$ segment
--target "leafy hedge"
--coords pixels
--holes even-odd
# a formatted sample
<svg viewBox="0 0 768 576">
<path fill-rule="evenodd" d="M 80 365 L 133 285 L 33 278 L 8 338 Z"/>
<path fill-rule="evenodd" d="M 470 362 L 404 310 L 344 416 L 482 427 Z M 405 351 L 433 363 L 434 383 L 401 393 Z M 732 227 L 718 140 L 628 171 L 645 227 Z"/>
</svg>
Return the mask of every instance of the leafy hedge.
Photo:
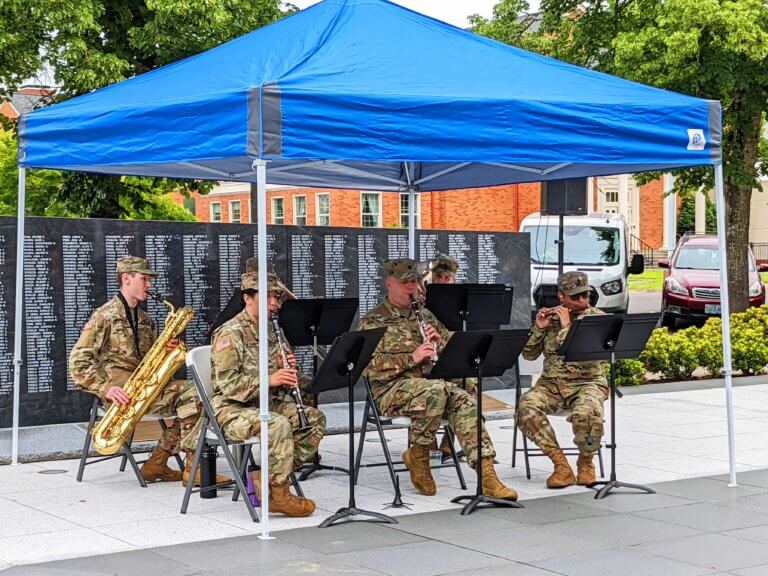
<svg viewBox="0 0 768 576">
<path fill-rule="evenodd" d="M 640 361 L 647 372 L 659 374 L 668 379 L 689 379 L 697 367 L 704 367 L 713 377 L 721 374 L 723 362 L 721 329 L 722 323 L 721 318 L 710 318 L 701 328 L 691 327 L 671 333 L 665 328 L 659 328 L 654 331 L 644 351 L 640 357 Z M 744 312 L 731 315 L 732 364 L 734 369 L 746 374 L 755 374 L 763 372 L 768 364 L 768 305 L 757 308 L 751 308 Z M 632 370 L 633 374 L 639 369 L 635 365 Z"/>
</svg>

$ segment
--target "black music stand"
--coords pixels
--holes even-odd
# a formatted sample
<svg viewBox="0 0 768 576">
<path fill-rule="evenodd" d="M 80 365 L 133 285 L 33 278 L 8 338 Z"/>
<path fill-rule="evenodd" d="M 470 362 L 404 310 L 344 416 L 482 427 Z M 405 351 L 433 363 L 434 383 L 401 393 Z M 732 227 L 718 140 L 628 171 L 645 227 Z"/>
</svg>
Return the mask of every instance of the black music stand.
<svg viewBox="0 0 768 576">
<path fill-rule="evenodd" d="M 477 411 L 477 445 L 478 455 L 475 469 L 477 477 L 476 494 L 456 497 L 451 501 L 457 503 L 467 499 L 470 501 L 462 508 L 461 515 L 471 514 L 481 504 L 519 508 L 524 507 L 515 501 L 490 497 L 483 494 L 482 485 L 482 470 L 480 454 L 483 424 L 482 411 L 482 376 L 500 376 L 515 364 L 528 339 L 528 329 L 516 329 L 514 330 L 496 330 L 454 333 L 441 354 L 437 363 L 426 378 L 447 380 L 457 378 L 475 377 L 477 381 L 476 393 Z"/>
<path fill-rule="evenodd" d="M 513 298 L 513 287 L 502 284 L 427 284 L 426 307 L 451 331 L 497 330 L 510 321 Z M 444 454 L 442 458 L 443 464 L 452 457 Z M 465 455 L 460 450 L 456 455 L 459 459 Z M 451 434 L 446 431 L 451 442 L 453 441 Z M 466 389 L 466 383 L 464 378 L 462 384 Z"/>
<path fill-rule="evenodd" d="M 308 299 L 288 300 L 283 303 L 279 312 L 279 322 L 289 343 L 293 346 L 311 346 L 313 351 L 313 374 L 317 373 L 319 356 L 318 345 L 331 345 L 335 338 L 348 331 L 353 321 L 359 305 L 359 298 L 321 299 Z"/>
<path fill-rule="evenodd" d="M 603 485 L 596 493 L 595 499 L 603 499 L 612 489 L 621 487 L 637 489 L 650 494 L 656 493 L 653 489 L 642 485 L 616 481 L 615 397 L 618 392 L 615 381 L 615 363 L 617 359 L 637 358 L 643 350 L 660 317 L 660 313 L 644 313 L 623 315 L 596 315 L 584 316 L 574 321 L 566 339 L 559 350 L 566 362 L 577 362 L 603 360 L 610 360 L 610 383 L 611 442 L 607 445 L 611 452 L 611 472 L 609 480 L 593 482 L 587 486 L 591 488 Z"/>
<path fill-rule="evenodd" d="M 336 339 L 320 369 L 315 375 L 309 387 L 310 394 L 348 387 L 349 422 L 349 471 L 354 469 L 355 446 L 354 439 L 354 395 L 353 391 L 355 384 L 370 361 L 374 351 L 387 328 L 378 328 L 369 330 L 345 333 Z M 339 509 L 320 524 L 321 528 L 328 527 L 339 521 L 362 521 L 392 523 L 398 523 L 395 519 L 383 514 L 357 508 L 355 501 L 355 490 L 353 474 L 349 474 L 349 499 L 348 506 Z M 355 518 L 358 516 L 367 516 L 372 519 Z"/>
<path fill-rule="evenodd" d="M 513 287 L 502 284 L 428 284 L 425 307 L 431 311 L 449 330 L 456 331 L 481 330 L 498 330 L 500 326 L 508 324 L 510 320 L 513 294 Z"/>
<path fill-rule="evenodd" d="M 359 305 L 358 298 L 342 298 L 338 299 L 308 299 L 288 300 L 283 303 L 279 312 L 279 321 L 288 342 L 293 346 L 311 346 L 313 354 L 313 375 L 317 373 L 320 356 L 318 346 L 332 344 L 335 338 L 348 331 L 353 321 Z M 303 465 L 297 480 L 305 481 L 317 470 L 330 470 L 349 473 L 346 469 L 321 464 L 319 454 L 316 453 L 313 462 Z M 313 408 L 318 408 L 317 396 L 314 396 Z"/>
<path fill-rule="evenodd" d="M 205 336 L 205 343 L 210 344 L 212 340 L 212 337 L 216 329 L 239 313 L 244 307 L 244 303 L 242 297 L 242 293 L 238 287 L 230 297 L 226 305 L 219 313 L 210 326 Z"/>
</svg>

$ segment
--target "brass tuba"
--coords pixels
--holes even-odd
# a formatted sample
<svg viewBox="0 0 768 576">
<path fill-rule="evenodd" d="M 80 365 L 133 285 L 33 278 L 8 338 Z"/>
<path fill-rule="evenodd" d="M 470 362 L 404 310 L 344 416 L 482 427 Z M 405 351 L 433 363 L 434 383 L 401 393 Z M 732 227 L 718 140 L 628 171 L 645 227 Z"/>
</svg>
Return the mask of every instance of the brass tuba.
<svg viewBox="0 0 768 576">
<path fill-rule="evenodd" d="M 184 331 L 194 315 L 192 308 L 185 306 L 177 310 L 170 302 L 153 293 L 148 293 L 153 299 L 160 300 L 169 308 L 169 313 L 165 320 L 164 328 L 151 348 L 123 386 L 124 391 L 131 399 L 130 404 L 120 405 L 112 402 L 104 416 L 92 431 L 94 448 L 102 455 L 110 455 L 119 451 L 137 424 L 148 411 L 150 406 L 158 396 L 177 370 L 184 364 L 187 351 L 187 347 L 182 342 L 170 352 L 167 348 L 168 343 Z"/>
</svg>

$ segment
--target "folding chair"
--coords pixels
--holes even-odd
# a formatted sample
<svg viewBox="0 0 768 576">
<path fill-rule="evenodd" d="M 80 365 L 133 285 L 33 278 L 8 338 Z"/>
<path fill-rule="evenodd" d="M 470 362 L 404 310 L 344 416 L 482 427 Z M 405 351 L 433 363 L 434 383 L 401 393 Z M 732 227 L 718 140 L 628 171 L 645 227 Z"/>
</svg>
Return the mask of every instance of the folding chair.
<svg viewBox="0 0 768 576">
<path fill-rule="evenodd" d="M 182 515 L 186 513 L 191 494 L 213 489 L 234 487 L 232 500 L 236 501 L 241 493 L 246 494 L 245 480 L 248 464 L 257 465 L 251 451 L 253 445 L 259 443 L 260 438 L 257 434 L 243 441 L 227 439 L 224 434 L 217 420 L 209 398 L 212 392 L 211 369 L 211 345 L 195 348 L 187 353 L 186 364 L 203 406 L 202 425 L 191 469 L 191 478 L 196 475 L 200 463 L 202 451 L 205 445 L 215 446 L 221 449 L 234 477 L 232 481 L 203 488 L 194 488 L 194 482 L 189 482 L 186 488 L 181 510 Z M 244 496 L 243 500 L 253 522 L 259 522 L 259 518 L 249 498 Z M 298 495 L 303 497 L 303 492 L 292 472 L 290 479 Z M 233 454 L 233 450 L 238 453 L 238 458 Z"/>
<path fill-rule="evenodd" d="M 90 413 L 88 426 L 86 430 L 84 444 L 76 478 L 77 482 L 82 482 L 83 477 L 86 466 L 115 458 L 121 458 L 119 472 L 125 471 L 126 464 L 129 463 L 139 483 L 143 488 L 147 486 L 146 482 L 142 476 L 138 464 L 143 464 L 146 460 L 137 462 L 133 454 L 145 454 L 150 451 L 144 450 L 134 452 L 132 448 L 133 432 L 123 445 L 119 453 L 107 456 L 91 458 L 89 462 L 89 454 L 92 436 L 92 431 L 98 418 L 104 417 L 105 409 L 100 398 L 94 397 Z M 144 420 L 156 420 L 163 431 L 168 430 L 163 416 L 153 414 L 145 415 Z M 184 463 L 177 453 L 174 457 L 181 471 L 184 467 Z"/>
<path fill-rule="evenodd" d="M 407 471 L 406 467 L 396 468 L 394 466 L 403 464 L 402 460 L 393 460 L 387 445 L 387 440 L 384 433 L 384 426 L 410 428 L 411 424 L 411 418 L 406 416 L 389 417 L 381 415 L 373 397 L 370 383 L 367 378 L 363 378 L 366 390 L 366 399 L 354 469 L 354 481 L 356 485 L 361 467 L 368 467 L 387 466 L 395 494 L 395 503 L 401 503 L 401 494 L 397 473 Z M 362 464 L 362 457 L 366 433 L 368 424 L 375 425 L 384 454 L 385 462 L 379 462 L 368 464 Z M 430 468 L 455 468 L 462 490 L 466 490 L 467 488 L 457 453 L 453 445 L 453 434 L 447 420 L 441 420 L 441 428 L 450 437 L 451 462 L 443 464 L 436 464 Z M 408 445 L 410 446 L 410 435 L 409 433 Z"/>
<path fill-rule="evenodd" d="M 201 346 L 193 349 L 187 353 L 186 364 L 200 398 L 203 405 L 202 423 L 196 451 L 194 455 L 190 476 L 194 478 L 200 465 L 201 455 L 205 445 L 215 446 L 221 449 L 228 464 L 233 473 L 233 480 L 238 490 L 232 495 L 235 501 L 239 493 L 247 494 L 244 480 L 248 463 L 252 461 L 251 450 L 252 445 L 259 442 L 259 436 L 253 436 L 243 441 L 227 440 L 217 420 L 209 399 L 212 392 L 211 371 L 211 346 Z M 231 486 L 231 481 L 222 486 L 218 484 L 208 487 L 194 488 L 194 482 L 190 481 L 186 487 L 181 510 L 181 514 L 186 514 L 191 494 L 213 489 Z M 259 522 L 259 517 L 249 497 L 243 497 L 243 501 L 253 522 Z M 231 450 L 234 447 L 242 447 L 246 452 L 237 464 Z"/>
<path fill-rule="evenodd" d="M 529 457 L 542 457 L 547 455 L 539 448 L 529 448 L 526 436 L 521 433 L 522 441 L 522 448 L 517 448 L 517 441 L 519 429 L 516 414 L 514 420 L 513 448 L 512 451 L 511 468 L 516 466 L 516 457 L 518 452 L 523 452 L 527 479 L 531 480 L 531 475 Z M 519 375 L 516 379 L 515 400 L 515 409 L 517 411 L 522 393 Z M 602 451 L 602 441 L 597 450 L 600 474 L 600 478 L 605 476 Z M 579 456 L 579 449 L 575 446 L 562 448 L 563 453 L 567 456 Z M 570 410 L 558 410 L 553 416 L 566 417 L 570 415 Z"/>
</svg>

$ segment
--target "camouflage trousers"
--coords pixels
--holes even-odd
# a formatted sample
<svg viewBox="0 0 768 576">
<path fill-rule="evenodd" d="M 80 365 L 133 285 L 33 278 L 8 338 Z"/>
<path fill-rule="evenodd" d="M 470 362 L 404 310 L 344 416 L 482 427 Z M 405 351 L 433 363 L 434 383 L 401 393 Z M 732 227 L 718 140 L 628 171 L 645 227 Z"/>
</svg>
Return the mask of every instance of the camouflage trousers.
<svg viewBox="0 0 768 576">
<path fill-rule="evenodd" d="M 474 467 L 477 460 L 477 411 L 475 398 L 457 384 L 449 381 L 420 378 L 401 378 L 384 385 L 375 386 L 372 391 L 380 412 L 389 417 L 405 415 L 411 418 L 411 441 L 415 444 L 426 446 L 432 445 L 442 419 L 446 418 L 460 443 L 470 466 Z M 483 458 L 495 456 L 495 451 L 485 428 L 483 428 L 481 454 Z"/>
<path fill-rule="evenodd" d="M 273 402 L 273 411 L 270 411 L 270 420 L 268 425 L 269 475 L 270 483 L 282 484 L 288 481 L 291 473 L 302 464 L 312 459 L 324 434 L 326 419 L 322 411 L 309 407 L 304 407 L 311 426 L 307 431 L 300 431 L 295 404 L 286 402 Z M 222 430 L 227 438 L 234 440 L 244 440 L 260 433 L 261 425 L 259 418 L 259 409 L 251 407 L 229 413 L 229 420 L 222 425 Z"/>
<path fill-rule="evenodd" d="M 190 380 L 172 380 L 165 387 L 149 408 L 149 413 L 165 416 L 175 416 L 173 422 L 163 433 L 157 445 L 168 452 L 177 453 L 182 442 L 186 444 L 191 441 L 194 446 L 196 442 L 195 431 L 195 425 L 200 415 L 202 406 L 195 388 L 194 383 Z"/>
<path fill-rule="evenodd" d="M 559 410 L 569 410 L 570 414 L 567 419 L 572 425 L 574 442 L 583 455 L 593 455 L 597 452 L 603 435 L 604 413 L 604 403 L 608 396 L 608 390 L 604 381 L 596 382 L 587 382 L 558 386 L 557 382 L 541 378 L 532 389 L 521 396 L 517 412 L 517 422 L 522 433 L 546 453 L 560 448 L 558 442 L 547 416 L 555 413 Z"/>
</svg>

